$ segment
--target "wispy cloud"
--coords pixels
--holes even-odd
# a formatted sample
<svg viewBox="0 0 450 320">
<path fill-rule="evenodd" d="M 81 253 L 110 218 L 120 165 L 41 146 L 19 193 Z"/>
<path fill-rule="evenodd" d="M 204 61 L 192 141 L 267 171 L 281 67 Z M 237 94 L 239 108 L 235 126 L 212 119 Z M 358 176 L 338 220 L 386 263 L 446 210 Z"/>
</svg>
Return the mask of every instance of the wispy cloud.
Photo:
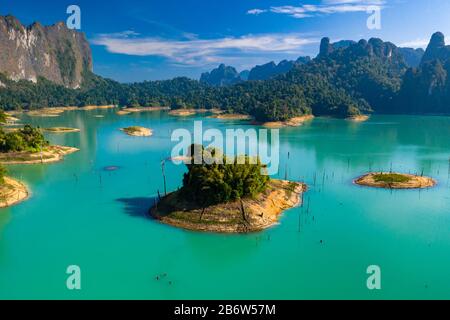
<svg viewBox="0 0 450 320">
<path fill-rule="evenodd" d="M 316 5 L 306 4 L 298 6 L 287 5 L 283 6 L 274 6 L 267 9 L 252 9 L 246 12 L 249 14 L 259 14 L 267 12 L 278 14 L 284 14 L 299 19 L 317 16 L 318 15 L 327 15 L 340 13 L 357 12 L 366 12 L 374 6 L 383 7 L 385 3 L 385 0 L 323 0 L 322 4 Z"/>
<path fill-rule="evenodd" d="M 399 43 L 399 47 L 418 48 L 426 48 L 428 45 L 430 41 L 430 39 L 428 38 L 420 38 L 413 40 L 401 43 L 400 45 Z M 450 37 L 446 37 L 445 40 L 446 43 L 450 43 Z"/>
<path fill-rule="evenodd" d="M 229 37 L 210 39 L 205 39 L 195 38 L 179 40 L 168 39 L 149 37 L 140 37 L 133 34 L 116 33 L 114 34 L 100 34 L 91 41 L 96 45 L 105 46 L 108 51 L 112 53 L 136 56 L 157 56 L 167 58 L 170 62 L 182 65 L 196 65 L 201 66 L 207 64 L 211 64 L 229 59 L 234 59 L 240 56 L 252 56 L 256 58 L 264 55 L 281 53 L 286 54 L 301 54 L 304 46 L 318 42 L 318 39 L 308 38 L 301 34 L 287 33 L 289 34 L 279 34 L 275 33 L 271 34 L 249 35 L 238 37 Z"/>
<path fill-rule="evenodd" d="M 267 10 L 261 9 L 250 9 L 252 10 L 248 10 L 247 13 L 248 14 L 253 15 L 257 15 L 267 12 Z"/>
<path fill-rule="evenodd" d="M 399 44 L 399 47 L 418 48 L 425 48 L 428 44 L 429 43 L 429 39 L 414 39 L 416 40 L 409 41 Z"/>
<path fill-rule="evenodd" d="M 132 30 L 125 30 L 127 31 L 116 32 L 116 33 L 104 34 L 100 34 L 97 36 L 101 37 L 106 36 L 117 38 L 126 38 L 139 36 L 140 34 Z"/>
</svg>

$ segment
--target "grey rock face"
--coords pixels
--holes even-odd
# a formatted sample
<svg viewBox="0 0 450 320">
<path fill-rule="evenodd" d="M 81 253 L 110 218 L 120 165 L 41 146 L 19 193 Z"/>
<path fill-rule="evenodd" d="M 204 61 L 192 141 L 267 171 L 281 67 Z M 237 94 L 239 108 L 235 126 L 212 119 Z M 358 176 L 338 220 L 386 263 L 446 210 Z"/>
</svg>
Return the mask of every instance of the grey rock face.
<svg viewBox="0 0 450 320">
<path fill-rule="evenodd" d="M 222 64 L 217 68 L 210 72 L 204 73 L 201 76 L 200 82 L 208 84 L 214 86 L 225 86 L 232 85 L 238 83 L 242 81 L 238 73 L 235 68 Z"/>
<path fill-rule="evenodd" d="M 38 77 L 43 77 L 53 82 L 72 88 L 77 88 L 82 84 L 84 71 L 92 71 L 92 56 L 90 47 L 83 33 L 68 29 L 65 24 L 61 22 L 51 26 L 44 26 L 39 23 L 35 23 L 29 26 L 22 25 L 20 21 L 11 16 L 0 16 L 0 71 L 13 80 L 20 80 L 24 79 L 36 82 Z"/>
<path fill-rule="evenodd" d="M 450 59 L 450 46 L 446 46 L 444 33 L 437 32 L 433 34 L 425 52 L 422 59 L 421 64 L 422 65 L 428 62 L 431 62 L 438 59 L 442 62 L 445 62 Z"/>
</svg>

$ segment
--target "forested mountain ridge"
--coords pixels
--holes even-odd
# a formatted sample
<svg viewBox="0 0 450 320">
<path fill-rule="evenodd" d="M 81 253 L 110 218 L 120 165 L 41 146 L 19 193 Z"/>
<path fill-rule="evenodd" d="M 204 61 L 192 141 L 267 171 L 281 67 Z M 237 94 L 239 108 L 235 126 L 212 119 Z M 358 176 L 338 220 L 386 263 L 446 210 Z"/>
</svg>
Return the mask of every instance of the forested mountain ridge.
<svg viewBox="0 0 450 320">
<path fill-rule="evenodd" d="M 272 61 L 262 65 L 257 65 L 249 70 L 245 70 L 239 73 L 237 71 L 234 67 L 221 64 L 216 68 L 209 72 L 201 73 L 200 82 L 213 86 L 226 86 L 235 84 L 249 80 L 268 80 L 276 77 L 280 75 L 285 74 L 295 67 L 293 66 L 305 64 L 311 61 L 311 57 L 308 56 L 304 57 L 300 57 L 296 60 L 283 60 L 277 64 Z"/>
<path fill-rule="evenodd" d="M 398 48 L 391 43 L 373 38 L 368 41 L 362 40 L 356 43 L 352 43 L 347 46 L 334 47 L 327 37 L 321 40 L 320 52 L 318 57 L 308 64 L 296 68 L 284 76 L 285 81 L 298 84 L 303 88 L 311 91 L 309 95 L 317 95 L 317 89 L 322 88 L 322 93 L 331 90 L 337 92 L 342 91 L 341 97 L 348 96 L 354 102 L 354 107 L 363 112 L 373 111 L 378 112 L 386 108 L 390 108 L 393 98 L 400 89 L 402 76 L 408 68 Z M 326 100 L 315 108 L 321 109 L 321 113 L 327 113 L 329 108 L 323 109 L 328 99 L 326 94 L 319 100 Z"/>
<path fill-rule="evenodd" d="M 401 89 L 395 101 L 395 107 L 392 111 L 396 113 L 421 114 L 450 114 L 450 46 L 445 45 L 445 38 L 442 33 L 438 32 L 433 35 L 420 64 L 417 68 L 412 68 L 407 71 L 403 78 Z"/>
<path fill-rule="evenodd" d="M 273 61 L 266 64 L 256 66 L 250 70 L 248 80 L 268 80 L 280 75 L 285 74 L 291 70 L 297 65 L 305 64 L 311 61 L 310 57 L 309 56 L 305 57 L 299 57 L 296 61 L 283 60 L 277 64 Z"/>
</svg>

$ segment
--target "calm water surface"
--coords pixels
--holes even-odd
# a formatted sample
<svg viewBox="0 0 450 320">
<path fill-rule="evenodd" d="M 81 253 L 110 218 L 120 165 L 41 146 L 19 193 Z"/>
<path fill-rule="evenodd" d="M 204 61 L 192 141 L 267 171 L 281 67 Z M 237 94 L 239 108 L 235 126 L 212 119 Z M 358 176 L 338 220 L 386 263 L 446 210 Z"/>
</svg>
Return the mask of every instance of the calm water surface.
<svg viewBox="0 0 450 320">
<path fill-rule="evenodd" d="M 450 188 L 449 184 L 450 118 L 438 117 L 377 116 L 362 124 L 334 119 L 316 119 L 303 127 L 282 129 L 280 133 L 281 159 L 279 177 L 284 178 L 287 172 L 289 179 L 307 182 L 310 188 L 305 197 L 305 205 L 285 212 L 280 225 L 259 234 L 241 235 L 219 235 L 188 232 L 159 224 L 145 216 L 158 190 L 163 188 L 160 166 L 161 160 L 168 157 L 174 144 L 169 140 L 172 130 L 182 127 L 193 129 L 193 118 L 180 119 L 163 113 L 145 113 L 119 117 L 112 111 L 73 111 L 56 118 L 30 118 L 22 115 L 23 122 L 42 126 L 68 126 L 80 128 L 82 133 L 46 134 L 51 143 L 79 147 L 81 151 L 54 165 L 9 166 L 10 175 L 27 183 L 33 193 L 29 200 L 11 208 L 0 210 L 0 298 L 101 299 L 268 299 L 355 298 L 370 299 L 389 298 L 450 298 Z M 439 181 L 437 188 L 419 191 L 390 191 L 359 187 L 352 184 L 352 179 L 370 170 L 391 170 L 406 172 L 423 172 Z M 382 270 L 382 290 L 374 292 L 366 288 L 366 267 L 378 264 Z M 66 267 L 79 264 L 82 274 L 82 290 L 75 292 L 66 289 Z M 150 138 L 131 138 L 117 129 L 130 125 L 140 125 L 154 128 L 154 136 Z M 168 164 L 167 170 L 169 190 L 180 187 L 184 167 Z M 226 122 L 203 118 L 204 126 L 223 129 L 235 127 L 250 128 L 242 122 Z M 119 167 L 113 171 L 104 169 L 112 166 Z M 95 118 L 95 114 L 104 114 L 105 118 Z"/>
</svg>

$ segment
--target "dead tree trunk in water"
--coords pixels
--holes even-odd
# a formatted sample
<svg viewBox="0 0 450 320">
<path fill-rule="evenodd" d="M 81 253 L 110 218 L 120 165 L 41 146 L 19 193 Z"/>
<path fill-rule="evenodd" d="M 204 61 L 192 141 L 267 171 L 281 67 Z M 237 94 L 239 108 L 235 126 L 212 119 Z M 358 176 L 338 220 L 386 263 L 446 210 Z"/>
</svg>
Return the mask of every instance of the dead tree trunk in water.
<svg viewBox="0 0 450 320">
<path fill-rule="evenodd" d="M 164 195 L 167 196 L 166 180 L 165 171 L 165 163 L 164 159 L 161 163 L 162 171 L 163 178 L 164 188 Z"/>
</svg>

